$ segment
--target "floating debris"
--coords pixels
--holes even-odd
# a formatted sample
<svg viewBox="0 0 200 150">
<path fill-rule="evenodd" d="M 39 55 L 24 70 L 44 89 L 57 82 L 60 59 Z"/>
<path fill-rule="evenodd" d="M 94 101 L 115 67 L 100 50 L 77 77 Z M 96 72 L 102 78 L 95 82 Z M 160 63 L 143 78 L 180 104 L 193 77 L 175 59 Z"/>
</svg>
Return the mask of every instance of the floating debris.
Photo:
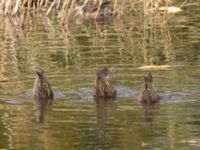
<svg viewBox="0 0 200 150">
<path fill-rule="evenodd" d="M 181 11 L 182 11 L 182 9 L 178 7 L 172 6 L 170 7 L 161 7 L 157 9 L 161 11 L 166 11 L 168 13 L 177 13 Z"/>
<path fill-rule="evenodd" d="M 167 70 L 171 67 L 173 66 L 169 65 L 150 65 L 148 66 L 144 66 L 138 67 L 138 69 L 147 70 Z"/>
<path fill-rule="evenodd" d="M 22 102 L 15 100 L 5 100 L 4 103 L 12 105 L 21 105 L 22 103 Z"/>
<path fill-rule="evenodd" d="M 191 139 L 187 140 L 182 140 L 179 142 L 184 143 L 189 143 L 191 145 L 200 146 L 200 139 Z"/>
</svg>

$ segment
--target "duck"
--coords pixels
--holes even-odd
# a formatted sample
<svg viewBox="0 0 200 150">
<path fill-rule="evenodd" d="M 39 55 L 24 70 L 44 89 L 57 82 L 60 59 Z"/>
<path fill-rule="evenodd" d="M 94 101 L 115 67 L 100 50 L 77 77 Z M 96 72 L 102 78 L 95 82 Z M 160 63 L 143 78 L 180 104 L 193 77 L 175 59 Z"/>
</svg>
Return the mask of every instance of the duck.
<svg viewBox="0 0 200 150">
<path fill-rule="evenodd" d="M 140 102 L 145 103 L 158 103 L 161 97 L 160 97 L 158 93 L 155 89 L 153 83 L 153 78 L 151 73 L 148 74 L 148 75 L 144 77 L 144 82 L 142 86 L 141 85 L 140 95 L 139 93 L 139 98 L 138 98 Z"/>
<path fill-rule="evenodd" d="M 78 14 L 81 18 L 88 19 L 102 19 L 110 16 L 114 16 L 114 12 L 111 6 L 110 5 L 110 1 L 106 0 L 104 0 L 100 5 L 96 5 L 88 4 L 83 6 L 83 5 L 78 4 L 75 8 L 76 12 L 77 10 L 77 16 Z"/>
<path fill-rule="evenodd" d="M 113 85 L 112 84 L 110 79 L 108 75 L 108 69 L 106 68 L 104 68 L 97 71 L 97 72 L 95 84 L 94 92 L 93 96 L 94 94 L 94 97 L 99 98 L 97 97 L 112 98 L 116 98 L 116 91 Z"/>
<path fill-rule="evenodd" d="M 36 76 L 33 88 L 33 99 L 46 99 L 53 100 L 54 96 L 53 92 L 47 78 L 44 73 L 44 71 L 40 68 L 36 70 Z"/>
</svg>

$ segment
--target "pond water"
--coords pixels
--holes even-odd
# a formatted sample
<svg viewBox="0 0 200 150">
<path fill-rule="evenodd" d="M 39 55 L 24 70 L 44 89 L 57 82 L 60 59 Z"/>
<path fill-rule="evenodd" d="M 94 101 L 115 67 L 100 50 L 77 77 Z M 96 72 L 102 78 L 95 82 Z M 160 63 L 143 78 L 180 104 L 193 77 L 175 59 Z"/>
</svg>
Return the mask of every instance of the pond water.
<svg viewBox="0 0 200 150">
<path fill-rule="evenodd" d="M 39 16 L 30 21 L 23 31 L 16 24 L 18 18 L 1 18 L 0 31 L 0 149 L 46 149 L 50 150 L 69 149 L 87 150 L 102 149 L 126 150 L 139 149 L 193 150 L 200 149 L 200 51 L 200 11 L 199 7 L 187 8 L 170 18 L 168 23 L 161 25 L 157 23 L 163 21 L 159 18 L 154 19 L 138 16 L 135 12 L 126 17 L 97 22 L 89 22 L 71 21 L 68 26 L 62 27 L 55 17 L 45 18 Z M 55 93 L 55 98 L 52 109 L 48 111 L 42 123 L 36 121 L 36 110 L 31 95 L 35 74 L 35 70 L 40 67 L 44 69 Z M 138 67 L 150 65 L 169 65 L 169 68 L 163 67 L 151 69 L 154 79 L 154 83 L 162 98 L 159 104 L 151 107 L 143 106 L 137 101 L 138 93 L 143 82 L 143 76 L 149 72 Z M 108 67 L 110 75 L 118 93 L 116 100 L 94 100 L 92 96 L 96 71 L 103 67 Z"/>
</svg>

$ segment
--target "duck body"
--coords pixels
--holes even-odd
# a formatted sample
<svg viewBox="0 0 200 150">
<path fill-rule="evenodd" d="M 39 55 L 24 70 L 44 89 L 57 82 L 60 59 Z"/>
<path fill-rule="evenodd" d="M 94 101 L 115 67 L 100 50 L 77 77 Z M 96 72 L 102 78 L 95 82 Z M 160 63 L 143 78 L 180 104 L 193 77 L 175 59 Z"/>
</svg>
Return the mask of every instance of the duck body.
<svg viewBox="0 0 200 150">
<path fill-rule="evenodd" d="M 33 88 L 33 99 L 48 99 L 53 100 L 54 94 L 53 96 L 53 92 L 49 83 L 45 75 L 43 70 L 42 69 L 38 69 L 36 72 L 36 77 Z"/>
<path fill-rule="evenodd" d="M 112 98 L 116 98 L 116 91 L 114 87 L 111 82 L 111 81 L 108 76 L 108 69 L 106 68 L 102 68 L 104 69 L 100 69 L 97 73 L 95 84 L 94 92 L 93 96 L 97 98 L 97 97 Z"/>
<path fill-rule="evenodd" d="M 76 10 L 78 10 L 77 14 L 82 18 L 87 19 L 100 19 L 105 18 L 111 16 L 115 15 L 114 14 L 109 1 L 104 1 L 100 6 L 89 4 L 82 7 L 81 5 L 76 6 Z"/>
<path fill-rule="evenodd" d="M 159 94 L 158 94 L 153 85 L 153 79 L 151 73 L 150 73 L 145 77 L 144 78 L 144 82 L 141 88 L 139 97 L 139 101 L 143 103 L 155 103 L 159 102 L 160 98 Z"/>
</svg>

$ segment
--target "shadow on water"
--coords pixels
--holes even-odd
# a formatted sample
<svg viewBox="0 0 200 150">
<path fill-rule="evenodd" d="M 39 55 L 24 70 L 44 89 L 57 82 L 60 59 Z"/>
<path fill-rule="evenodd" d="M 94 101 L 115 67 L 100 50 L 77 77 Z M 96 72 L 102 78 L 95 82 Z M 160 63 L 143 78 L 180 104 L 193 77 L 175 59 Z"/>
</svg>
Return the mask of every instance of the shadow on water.
<svg viewBox="0 0 200 150">
<path fill-rule="evenodd" d="M 34 100 L 36 115 L 36 121 L 39 122 L 43 122 L 45 121 L 45 117 L 46 115 L 48 110 L 51 110 L 52 106 L 52 100 L 46 99 L 41 100 L 43 99 L 36 99 Z"/>
</svg>

